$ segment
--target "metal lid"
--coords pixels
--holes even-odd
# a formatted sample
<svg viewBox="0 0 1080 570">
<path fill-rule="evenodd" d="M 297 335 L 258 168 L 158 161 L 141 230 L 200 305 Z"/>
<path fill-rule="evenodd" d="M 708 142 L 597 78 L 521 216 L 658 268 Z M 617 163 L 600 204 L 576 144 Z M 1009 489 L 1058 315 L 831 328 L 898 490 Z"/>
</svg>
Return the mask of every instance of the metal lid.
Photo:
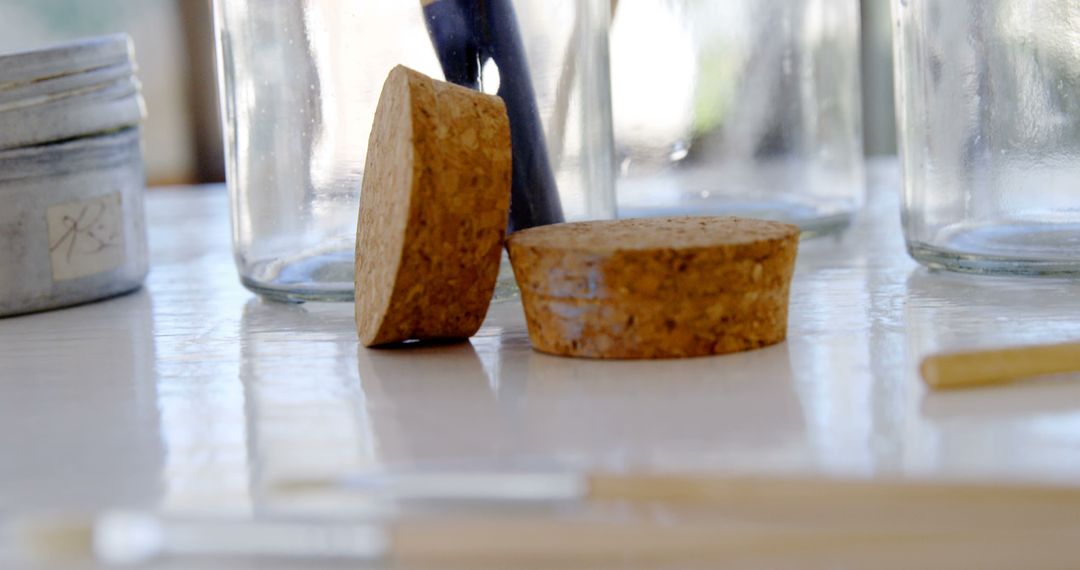
<svg viewBox="0 0 1080 570">
<path fill-rule="evenodd" d="M 87 39 L 37 50 L 0 55 L 0 90 L 6 89 L 9 83 L 23 83 L 105 67 L 130 61 L 132 50 L 130 37 L 125 34 L 117 34 L 108 36 Z"/>
<path fill-rule="evenodd" d="M 25 187 L 10 182 L 26 179 L 32 179 L 114 168 L 122 164 L 142 161 L 139 152 L 139 130 L 127 129 L 107 135 L 70 140 L 60 143 L 9 150 L 0 152 L 0 200 L 14 192 L 24 191 Z M 86 188 L 91 193 L 98 188 Z"/>
<path fill-rule="evenodd" d="M 131 41 L 127 35 L 115 35 L 85 40 L 45 49 L 0 56 L 0 150 L 28 147 L 119 130 L 138 125 L 144 114 Z"/>
</svg>

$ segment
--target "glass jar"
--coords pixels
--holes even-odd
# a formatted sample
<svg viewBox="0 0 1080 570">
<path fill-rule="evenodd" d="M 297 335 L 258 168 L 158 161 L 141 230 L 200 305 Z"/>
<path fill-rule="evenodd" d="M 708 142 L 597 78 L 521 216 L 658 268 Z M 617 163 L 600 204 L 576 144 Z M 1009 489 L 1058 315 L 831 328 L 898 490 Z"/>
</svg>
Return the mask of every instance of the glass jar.
<svg viewBox="0 0 1080 570">
<path fill-rule="evenodd" d="M 242 282 L 253 291 L 281 300 L 352 300 L 358 202 L 369 135 L 382 84 L 392 68 L 400 63 L 441 80 L 450 57 L 463 55 L 440 42 L 437 30 L 462 23 L 436 11 L 448 7 L 475 12 L 506 10 L 518 22 L 519 36 L 501 39 L 523 47 L 525 66 L 481 54 L 471 60 L 473 77 L 455 76 L 450 79 L 505 96 L 506 89 L 521 87 L 523 74 L 532 91 L 529 101 L 541 127 L 528 137 L 535 145 L 518 144 L 515 132 L 515 161 L 519 147 L 547 160 L 567 220 L 599 219 L 614 217 L 613 164 L 607 50 L 608 0 L 434 0 L 406 2 L 379 0 L 214 0 L 235 253 Z M 520 89 L 513 95 L 523 101 Z"/>
<path fill-rule="evenodd" d="M 807 236 L 843 230 L 861 205 L 865 186 L 863 161 L 859 55 L 859 0 L 619 0 L 614 12 L 611 39 L 613 98 L 617 158 L 619 162 L 618 202 L 621 217 L 684 214 L 734 214 L 782 220 L 800 225 Z"/>
<path fill-rule="evenodd" d="M 894 0 L 897 113 L 904 182 L 903 223 L 908 249 L 915 259 L 930 267 L 978 273 L 1035 274 L 1077 273 L 1080 269 L 1080 194 L 1076 188 L 1080 165 L 1080 5 L 1074 0 Z"/>
</svg>

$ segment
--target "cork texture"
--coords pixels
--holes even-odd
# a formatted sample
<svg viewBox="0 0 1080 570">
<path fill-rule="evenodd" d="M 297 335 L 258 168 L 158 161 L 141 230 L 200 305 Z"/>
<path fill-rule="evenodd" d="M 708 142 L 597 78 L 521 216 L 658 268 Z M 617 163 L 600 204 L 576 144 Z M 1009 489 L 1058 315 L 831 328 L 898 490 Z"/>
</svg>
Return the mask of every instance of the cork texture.
<svg viewBox="0 0 1080 570">
<path fill-rule="evenodd" d="M 511 176 L 510 126 L 501 99 L 435 80 L 399 65 L 387 77 L 375 116 L 363 180 L 357 244 L 356 305 L 357 330 L 362 343 L 368 347 L 414 340 L 462 339 L 475 335 L 484 319 L 494 291 L 509 212 Z"/>
<path fill-rule="evenodd" d="M 613 359 L 653 359 L 701 356 L 739 352 L 779 343 L 786 339 L 789 292 L 798 248 L 799 228 L 784 223 L 726 217 L 682 217 L 565 224 L 527 230 L 511 235 L 508 246 L 517 282 L 520 288 L 532 343 L 537 350 L 556 355 Z"/>
</svg>

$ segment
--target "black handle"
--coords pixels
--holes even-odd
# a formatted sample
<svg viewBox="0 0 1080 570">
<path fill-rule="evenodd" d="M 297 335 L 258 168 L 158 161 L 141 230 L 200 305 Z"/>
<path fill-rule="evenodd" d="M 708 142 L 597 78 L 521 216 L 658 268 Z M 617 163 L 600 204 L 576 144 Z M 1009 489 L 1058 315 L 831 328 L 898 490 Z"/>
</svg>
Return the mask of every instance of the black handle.
<svg viewBox="0 0 1080 570">
<path fill-rule="evenodd" d="M 564 218 L 557 187 L 548 152 L 529 67 L 512 0 L 424 0 L 423 4 L 427 28 L 447 81 L 473 89 L 481 87 L 481 72 L 485 63 L 492 60 L 497 65 L 500 77 L 499 95 L 505 103 L 510 121 L 513 156 L 513 175 L 509 232 L 563 222 Z"/>
</svg>

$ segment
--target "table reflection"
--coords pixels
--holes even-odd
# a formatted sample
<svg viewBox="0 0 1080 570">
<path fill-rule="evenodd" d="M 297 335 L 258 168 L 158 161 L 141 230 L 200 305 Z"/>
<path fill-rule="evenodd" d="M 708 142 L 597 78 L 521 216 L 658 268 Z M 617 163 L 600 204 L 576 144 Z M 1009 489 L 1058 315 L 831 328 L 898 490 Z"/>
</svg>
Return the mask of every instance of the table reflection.
<svg viewBox="0 0 1080 570">
<path fill-rule="evenodd" d="M 735 469 L 752 464 L 765 470 L 786 467 L 794 449 L 800 446 L 805 422 L 794 387 L 787 343 L 758 351 L 724 356 L 677 360 L 645 361 L 600 361 L 562 358 L 531 352 L 526 357 L 526 374 L 514 376 L 522 385 L 517 406 L 523 449 L 586 458 L 592 463 L 610 468 L 701 469 Z"/>
<path fill-rule="evenodd" d="M 150 296 L 144 290 L 128 296 L 59 311 L 5 319 L 1 325 L 19 330 L 15 346 L 5 346 L 19 358 L 0 359 L 0 378 L 7 393 L 18 397 L 0 398 L 0 449 L 21 451 L 0 459 L 0 508 L 15 510 L 61 509 L 67 511 L 89 510 L 110 506 L 136 506 L 155 502 L 161 492 L 161 473 L 164 456 L 158 412 L 158 388 L 153 380 L 156 354 Z M 42 380 L 49 378 L 70 378 L 74 381 L 64 384 Z"/>
<path fill-rule="evenodd" d="M 376 455 L 381 463 L 393 466 L 412 466 L 418 464 L 441 466 L 486 462 L 498 458 L 512 448 L 512 439 L 488 374 L 476 351 L 468 341 L 459 343 L 376 349 L 359 348 L 357 352 L 360 371 L 360 383 L 366 398 L 366 411 L 371 423 Z"/>
<path fill-rule="evenodd" d="M 996 387 L 943 393 L 924 391 L 916 412 L 928 432 L 924 438 L 935 445 L 924 445 L 922 463 L 927 472 L 967 473 L 984 478 L 997 475 L 1027 478 L 1072 480 L 1080 465 L 1080 385 L 1077 374 Z M 908 360 L 915 364 L 928 354 L 943 351 L 1058 342 L 1080 339 L 1080 282 L 1052 279 L 985 277 L 932 272 L 918 268 L 909 274 L 905 318 L 908 337 Z M 1002 461 L 1003 450 L 1008 450 L 1008 461 Z"/>
<path fill-rule="evenodd" d="M 244 306 L 240 335 L 240 379 L 243 389 L 249 462 L 248 473 L 254 506 L 257 511 L 275 507 L 266 497 L 267 484 L 292 476 L 317 476 L 371 469 L 375 462 L 375 439 L 368 424 L 366 395 L 360 388 L 355 349 L 356 342 L 351 305 L 312 304 L 289 305 L 252 299 Z"/>
<path fill-rule="evenodd" d="M 1080 281 L 1059 279 L 993 277 L 956 274 L 916 269 L 910 273 L 907 283 L 908 295 L 906 318 L 912 348 L 921 354 L 931 350 L 948 350 L 1059 342 L 1080 339 Z"/>
<path fill-rule="evenodd" d="M 396 349 L 359 350 L 360 376 L 380 462 L 395 465 L 536 465 L 595 467 L 649 466 L 659 468 L 732 467 L 739 462 L 767 468 L 791 456 L 805 425 L 793 384 L 786 344 L 756 352 L 720 357 L 663 361 L 599 361 L 556 357 L 537 353 L 529 347 L 523 325 L 514 322 L 512 313 L 521 308 L 497 305 L 486 329 L 469 343 Z"/>
</svg>

